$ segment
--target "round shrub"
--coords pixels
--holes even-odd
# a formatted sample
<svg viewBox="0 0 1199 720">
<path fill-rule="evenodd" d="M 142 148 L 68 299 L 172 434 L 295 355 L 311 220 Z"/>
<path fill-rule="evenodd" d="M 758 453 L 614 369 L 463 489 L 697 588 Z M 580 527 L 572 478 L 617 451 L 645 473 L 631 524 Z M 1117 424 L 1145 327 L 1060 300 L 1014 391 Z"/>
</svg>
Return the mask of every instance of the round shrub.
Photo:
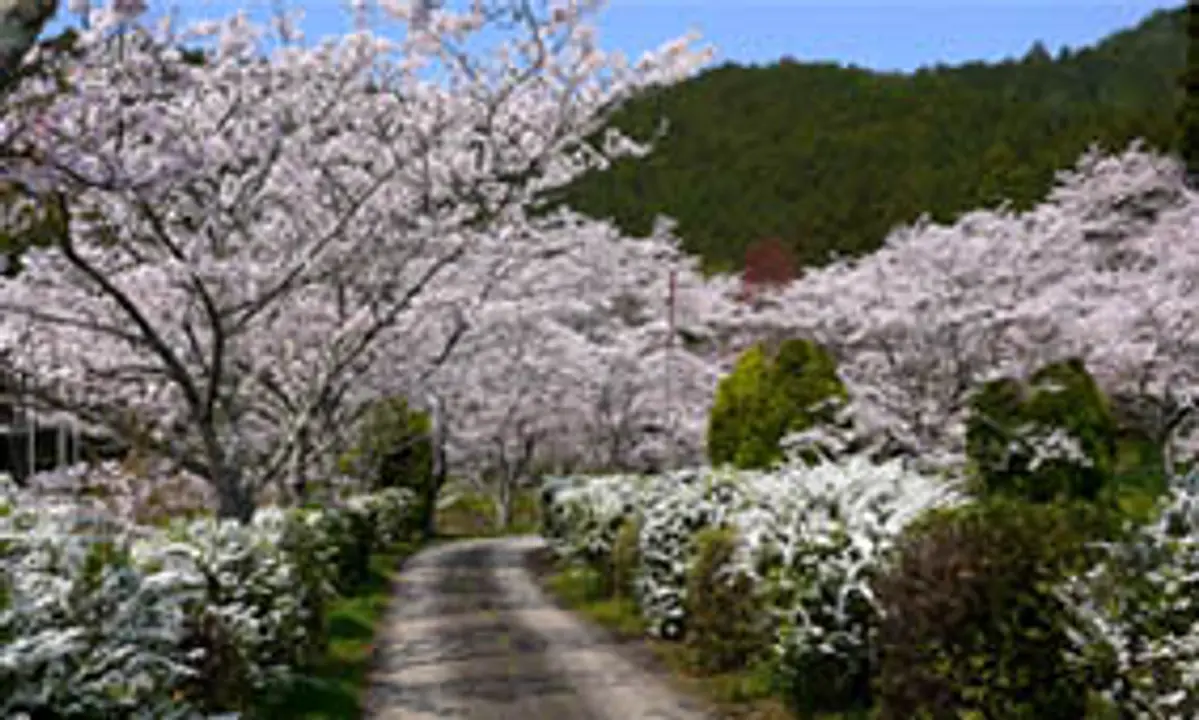
<svg viewBox="0 0 1199 720">
<path fill-rule="evenodd" d="M 765 468 L 782 459 L 784 454 L 779 442 L 788 434 L 821 425 L 833 425 L 837 419 L 837 411 L 848 396 L 836 373 L 835 361 L 827 351 L 813 342 L 801 339 L 793 339 L 782 342 L 773 354 L 762 345 L 753 346 L 740 357 L 732 373 L 720 381 L 709 420 L 708 452 L 711 462 L 716 465 L 730 463 L 741 468 Z"/>
<path fill-rule="evenodd" d="M 689 624 L 685 640 L 688 662 L 694 670 L 707 673 L 721 673 L 747 668 L 768 651 L 770 637 L 764 623 L 764 609 L 757 604 L 752 579 L 744 574 L 729 571 L 737 549 L 737 536 L 734 530 L 723 528 L 707 528 L 697 533 L 695 559 L 687 575 L 686 607 Z"/>
<path fill-rule="evenodd" d="M 763 346 L 754 346 L 739 357 L 732 372 L 718 383 L 714 404 L 710 413 L 707 442 L 709 459 L 715 465 L 731 463 L 746 467 L 765 466 L 782 456 L 776 444 L 782 436 L 781 432 L 772 447 L 769 437 L 757 437 L 753 431 L 761 421 L 765 408 L 770 378 L 770 363 Z"/>
<path fill-rule="evenodd" d="M 985 492 L 1009 495 L 1037 502 L 1047 502 L 1056 498 L 1096 499 L 1111 485 L 1115 470 L 1117 426 L 1105 396 L 1080 361 L 1070 360 L 1045 366 L 1025 381 L 1005 377 L 986 384 L 973 396 L 967 428 L 967 453 L 977 468 L 982 487 Z"/>
<path fill-rule="evenodd" d="M 1083 546 L 1089 539 L 1072 509 L 1057 505 L 1039 505 L 1016 500 L 995 499 L 951 510 L 941 510 L 910 527 L 897 545 L 893 564 L 875 581 L 874 590 L 883 618 L 879 627 L 880 667 L 875 688 L 886 720 L 928 717 L 1083 717 L 1087 694 L 1085 680 L 1068 661 L 1070 642 L 1070 612 L 1056 591 L 1060 581 L 1083 564 Z"/>
</svg>

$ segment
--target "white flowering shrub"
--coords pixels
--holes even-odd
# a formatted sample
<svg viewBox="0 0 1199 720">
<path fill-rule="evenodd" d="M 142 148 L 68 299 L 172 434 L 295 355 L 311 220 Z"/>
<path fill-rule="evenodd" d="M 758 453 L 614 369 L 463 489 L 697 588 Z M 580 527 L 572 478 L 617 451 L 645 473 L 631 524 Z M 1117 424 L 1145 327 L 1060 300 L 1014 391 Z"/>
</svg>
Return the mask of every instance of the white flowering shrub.
<svg viewBox="0 0 1199 720">
<path fill-rule="evenodd" d="M 963 497 L 947 481 L 913 472 L 898 461 L 876 463 L 856 454 L 835 462 L 824 462 L 811 466 L 793 462 L 758 480 L 753 511 L 738 517 L 743 541 L 740 571 L 757 577 L 763 605 L 772 616 L 779 675 L 788 687 L 815 679 L 817 668 L 831 669 L 828 675 L 846 684 L 845 694 L 861 695 L 855 684 L 868 683 L 878 650 L 875 635 L 880 614 L 870 586 L 899 533 L 915 518 L 931 508 L 950 505 Z"/>
<path fill-rule="evenodd" d="M 649 484 L 641 508 L 639 544 L 640 570 L 634 580 L 634 591 L 652 633 L 660 638 L 677 639 L 686 632 L 687 576 L 695 559 L 697 535 L 701 530 L 729 526 L 733 513 L 746 504 L 745 485 L 734 470 L 699 470 L 686 470 L 666 474 Z"/>
<path fill-rule="evenodd" d="M 132 528 L 119 526 L 99 534 L 88 533 L 78 509 L 61 503 L 19 507 L 8 503 L 0 520 L 0 716 L 11 717 L 21 712 L 53 711 L 57 717 L 185 717 L 190 706 L 173 701 L 170 690 L 193 680 L 198 669 L 180 653 L 189 608 L 203 598 L 202 576 L 191 567 L 165 566 L 158 572 L 147 572 L 136 565 L 133 549 L 137 534 Z"/>
<path fill-rule="evenodd" d="M 605 561 L 610 557 L 617 532 L 625 519 L 630 517 L 637 511 L 640 496 L 645 490 L 645 480 L 628 474 L 611 476 L 550 478 L 546 481 L 541 492 L 543 525 L 542 532 L 553 551 L 562 559 L 581 562 L 594 566 Z"/>
<path fill-rule="evenodd" d="M 1127 539 L 1101 545 L 1102 559 L 1087 572 L 1068 581 L 1062 592 L 1077 616 L 1075 661 L 1093 665 L 1104 697 L 1126 717 L 1160 720 L 1190 718 L 1199 716 L 1199 472 L 1193 472 L 1175 484 L 1165 500 L 1160 518 L 1135 529 Z"/>
<path fill-rule="evenodd" d="M 326 539 L 329 556 L 327 560 L 334 569 L 335 585 L 340 591 L 356 585 L 365 579 L 369 571 L 369 559 L 371 554 L 390 546 L 403 537 L 416 524 L 416 496 L 410 489 L 390 488 L 375 494 L 345 497 L 336 501 L 331 512 L 319 510 L 313 524 Z"/>
<path fill-rule="evenodd" d="M 173 527 L 169 535 L 175 542 L 173 551 L 185 557 L 203 578 L 205 589 L 203 601 L 190 617 L 185 645 L 202 665 L 199 694 L 207 699 L 224 699 L 236 704 L 287 681 L 295 668 L 301 664 L 313 642 L 310 632 L 312 617 L 320 608 L 305 607 L 304 593 L 297 593 L 299 559 L 290 556 L 278 543 L 283 534 L 272 529 L 220 520 L 206 519 Z"/>
<path fill-rule="evenodd" d="M 343 536 L 349 515 L 365 523 L 375 551 L 407 537 L 412 495 L 404 490 L 389 490 L 320 511 L 261 508 L 249 524 L 206 518 L 176 521 L 164 528 L 140 526 L 89 504 L 42 497 L 7 485 L 0 494 L 0 716 L 192 718 L 211 712 L 242 710 L 265 690 L 302 672 L 324 647 L 323 610 L 338 584 L 336 554 L 350 542 Z"/>
<path fill-rule="evenodd" d="M 708 527 L 734 527 L 740 546 L 726 576 L 751 576 L 771 615 L 765 620 L 777 629 L 776 653 L 865 653 L 869 637 L 852 608 L 871 603 L 868 584 L 874 564 L 883 557 L 893 537 L 921 511 L 954 501 L 960 496 L 944 481 L 906 471 L 898 461 L 879 465 L 853 455 L 841 461 L 821 463 L 813 467 L 794 461 L 769 472 L 702 469 L 682 470 L 648 478 L 614 477 L 558 479 L 546 490 L 545 533 L 561 557 L 592 562 L 609 557 L 620 524 L 635 517 L 638 521 L 640 566 L 634 581 L 635 594 L 653 634 L 669 638 L 682 636 L 686 626 L 686 577 L 694 558 L 696 533 Z"/>
</svg>

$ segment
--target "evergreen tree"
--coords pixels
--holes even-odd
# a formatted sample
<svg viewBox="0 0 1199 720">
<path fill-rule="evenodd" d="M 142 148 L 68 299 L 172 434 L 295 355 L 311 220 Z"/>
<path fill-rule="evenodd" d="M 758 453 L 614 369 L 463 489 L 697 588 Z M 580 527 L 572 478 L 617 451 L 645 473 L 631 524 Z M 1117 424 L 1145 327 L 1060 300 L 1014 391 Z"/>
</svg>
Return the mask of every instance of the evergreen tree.
<svg viewBox="0 0 1199 720">
<path fill-rule="evenodd" d="M 1178 120 L 1184 92 L 1179 79 L 1187 63 L 1187 8 L 1154 12 L 1137 26 L 1111 35 L 1097 44 L 1052 55 L 1043 44 L 1034 45 L 1025 56 L 1003 62 L 929 66 L 913 73 L 879 72 L 827 63 L 788 62 L 757 66 L 722 65 L 627 105 L 616 115 L 615 124 L 636 138 L 651 138 L 664 119 L 669 129 L 643 161 L 621 160 L 549 195 L 548 210 L 562 203 L 594 216 L 610 218 L 630 234 L 648 234 L 658 213 L 675 217 L 686 249 L 701 256 L 708 270 L 730 271 L 745 267 L 750 245 L 762 238 L 776 238 L 800 268 L 825 263 L 832 254 L 859 255 L 877 249 L 890 230 L 928 213 L 937 222 L 951 222 L 963 211 L 1009 202 L 1020 210 L 1042 201 L 1059 170 L 1071 167 L 1089 146 L 1120 152 L 1138 137 L 1158 151 L 1173 151 L 1179 144 Z"/>
</svg>

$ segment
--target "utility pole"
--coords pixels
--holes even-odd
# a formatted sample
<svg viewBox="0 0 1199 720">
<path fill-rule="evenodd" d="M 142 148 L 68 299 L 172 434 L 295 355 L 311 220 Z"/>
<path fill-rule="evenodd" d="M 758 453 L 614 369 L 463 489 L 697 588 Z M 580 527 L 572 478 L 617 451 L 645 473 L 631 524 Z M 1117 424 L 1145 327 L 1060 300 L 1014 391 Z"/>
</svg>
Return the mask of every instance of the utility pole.
<svg viewBox="0 0 1199 720">
<path fill-rule="evenodd" d="M 669 276 L 669 285 L 667 302 L 668 308 L 668 334 L 666 347 L 665 368 L 665 394 L 669 455 L 667 459 L 671 470 L 675 467 L 677 461 L 675 429 L 675 417 L 673 397 L 673 385 L 672 381 L 676 320 L 677 273 L 676 269 L 671 269 Z"/>
</svg>

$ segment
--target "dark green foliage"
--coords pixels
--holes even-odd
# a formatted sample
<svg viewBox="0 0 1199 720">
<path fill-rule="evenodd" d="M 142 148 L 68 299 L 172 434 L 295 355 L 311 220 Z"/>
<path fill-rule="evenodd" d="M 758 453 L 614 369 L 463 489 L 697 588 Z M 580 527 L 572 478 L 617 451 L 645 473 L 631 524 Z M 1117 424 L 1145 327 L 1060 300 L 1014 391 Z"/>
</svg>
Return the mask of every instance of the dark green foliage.
<svg viewBox="0 0 1199 720">
<path fill-rule="evenodd" d="M 688 624 L 685 640 L 686 655 L 691 669 L 706 673 L 720 673 L 744 669 L 753 664 L 768 647 L 768 636 L 762 623 L 763 609 L 755 601 L 754 584 L 747 576 L 739 575 L 730 578 L 725 575 L 736 547 L 736 534 L 732 530 L 720 528 L 705 528 L 696 535 L 696 554 L 686 580 L 686 604 Z"/>
<path fill-rule="evenodd" d="M 843 718 L 869 717 L 868 713 L 874 705 L 872 667 L 843 662 L 841 658 L 818 655 L 814 653 L 801 654 L 791 646 L 778 662 L 773 674 L 774 686 L 785 704 L 798 718 L 838 717 Z"/>
<path fill-rule="evenodd" d="M 788 433 L 822 425 L 834 425 L 837 411 L 847 396 L 844 387 L 837 376 L 835 362 L 829 353 L 812 341 L 793 339 L 782 343 L 773 355 L 769 355 L 765 347 L 758 345 L 745 352 L 738 361 L 734 371 L 720 382 L 709 421 L 708 454 L 713 464 L 731 463 L 740 468 L 765 468 L 782 458 L 780 442 Z"/>
<path fill-rule="evenodd" d="M 1042 52 L 996 64 L 976 62 L 954 67 L 936 66 L 908 74 L 877 72 L 825 63 L 784 62 L 751 68 L 727 64 L 630 104 L 617 115 L 616 125 L 637 137 L 650 137 L 664 116 L 670 128 L 645 160 L 622 160 L 606 171 L 589 174 L 553 198 L 591 215 L 613 218 L 625 231 L 648 234 L 657 213 L 675 217 L 687 250 L 701 255 L 712 269 L 742 268 L 748 247 L 764 238 L 779 237 L 802 266 L 823 263 L 832 251 L 854 256 L 876 249 L 890 229 L 928 212 L 935 221 L 948 221 L 964 211 L 1009 200 L 1019 209 L 1036 203 L 1051 186 L 1054 171 L 1071 166 L 1092 142 L 1110 150 L 1122 149 L 1138 136 L 1165 150 L 1176 142 L 1176 115 L 1183 94 L 1177 79 L 1186 62 L 1184 10 L 1156 12 L 1133 30 L 1116 34 L 1093 47 L 1073 50 L 1051 60 Z"/>
<path fill-rule="evenodd" d="M 884 720 L 908 720 L 912 718 L 1084 718 L 1087 682 L 1067 665 L 1069 613 L 1052 588 L 1059 580 L 1085 562 L 1083 545 L 1089 538 L 1088 519 L 1063 506 L 1031 504 L 1016 500 L 996 499 L 958 509 L 934 513 L 910 529 L 897 546 L 895 564 L 873 584 L 883 615 L 878 637 L 882 658 L 876 688 Z"/>
<path fill-rule="evenodd" d="M 1032 375 L 1027 382 L 1006 378 L 989 382 L 973 397 L 967 431 L 967 453 L 977 468 L 982 489 L 986 492 L 1007 494 L 1039 502 L 1060 498 L 1097 499 L 1111 484 L 1115 473 L 1117 428 L 1108 401 L 1080 361 L 1072 360 L 1046 366 Z M 1060 456 L 1037 463 L 1034 459 L 1033 444 L 1056 429 L 1075 439 L 1086 461 Z"/>
<path fill-rule="evenodd" d="M 1187 40 L 1186 65 L 1181 77 L 1184 98 L 1179 114 L 1179 150 L 1185 165 L 1189 184 L 1194 188 L 1199 180 L 1199 7 L 1193 2 L 1188 2 L 1186 12 L 1186 36 Z"/>
<path fill-rule="evenodd" d="M 342 470 L 366 479 L 373 489 L 396 487 L 408 488 L 415 492 L 418 499 L 414 511 L 416 527 L 429 528 L 435 510 L 437 494 L 442 480 L 435 472 L 434 454 L 435 450 L 430 415 L 410 408 L 406 399 L 397 397 L 379 401 L 366 417 L 358 445 L 342 458 Z"/>
<path fill-rule="evenodd" d="M 733 463 L 748 466 L 768 463 L 777 457 L 777 448 L 750 446 L 751 430 L 760 417 L 768 390 L 769 362 L 762 347 L 755 345 L 740 356 L 732 372 L 720 381 L 709 419 L 707 441 L 709 458 L 713 464 Z"/>
<path fill-rule="evenodd" d="M 640 564 L 640 552 L 639 543 L 640 523 L 635 517 L 624 521 L 614 540 L 611 553 L 611 585 L 613 596 L 618 598 L 633 599 L 635 595 L 634 581 Z"/>
</svg>

